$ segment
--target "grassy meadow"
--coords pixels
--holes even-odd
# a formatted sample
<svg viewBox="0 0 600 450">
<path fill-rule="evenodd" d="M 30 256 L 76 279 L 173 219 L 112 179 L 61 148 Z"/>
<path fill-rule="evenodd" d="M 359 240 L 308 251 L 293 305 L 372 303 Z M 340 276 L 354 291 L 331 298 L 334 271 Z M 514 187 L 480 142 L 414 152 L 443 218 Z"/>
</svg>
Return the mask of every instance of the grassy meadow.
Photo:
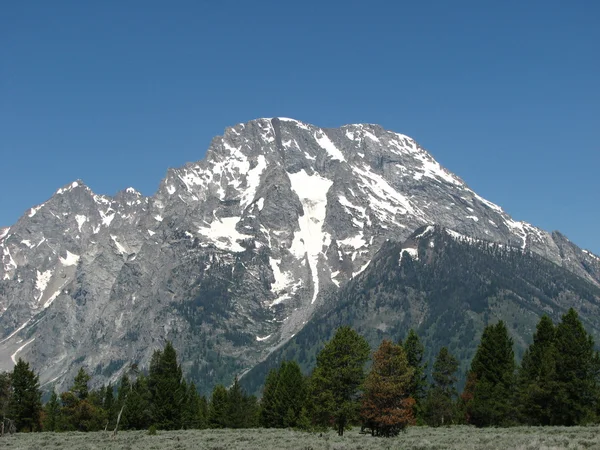
<svg viewBox="0 0 600 450">
<path fill-rule="evenodd" d="M 446 428 L 411 427 L 406 432 L 395 438 L 377 438 L 360 434 L 357 428 L 348 431 L 342 438 L 332 432 L 320 434 L 278 429 L 161 431 L 151 436 L 145 431 L 131 431 L 121 432 L 113 439 L 108 432 L 79 433 L 75 432 L 55 433 L 22 433 L 0 437 L 0 449 L 67 449 L 71 450 L 96 449 L 194 449 L 219 450 L 234 449 L 281 450 L 290 449 L 308 450 L 411 449 L 415 450 L 436 449 L 509 449 L 513 450 L 562 449 L 600 449 L 600 427 L 553 427 L 541 428 L 527 427 L 479 429 L 465 426 Z"/>
</svg>

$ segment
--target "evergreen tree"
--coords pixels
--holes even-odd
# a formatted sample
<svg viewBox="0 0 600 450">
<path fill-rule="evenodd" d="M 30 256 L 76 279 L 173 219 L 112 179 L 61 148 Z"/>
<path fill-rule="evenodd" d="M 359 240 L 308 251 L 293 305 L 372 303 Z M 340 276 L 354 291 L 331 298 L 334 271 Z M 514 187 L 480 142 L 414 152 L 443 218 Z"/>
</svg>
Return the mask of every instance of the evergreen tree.
<svg viewBox="0 0 600 450">
<path fill-rule="evenodd" d="M 455 414 L 455 398 L 457 394 L 455 385 L 457 381 L 456 374 L 458 367 L 458 361 L 454 356 L 450 354 L 447 348 L 443 347 L 438 354 L 434 363 L 432 376 L 433 382 L 428 392 L 424 407 L 424 414 L 426 423 L 431 426 L 450 425 Z"/>
<path fill-rule="evenodd" d="M 185 400 L 186 388 L 183 384 L 183 380 L 181 367 L 177 363 L 177 357 L 176 352 L 171 343 L 167 342 L 163 351 L 155 351 L 151 360 L 150 369 L 148 380 L 148 385 L 151 396 L 152 412 L 154 423 L 159 429 L 165 429 L 169 430 L 181 428 L 182 424 L 182 413 Z"/>
<path fill-rule="evenodd" d="M 557 392 L 553 409 L 553 424 L 570 425 L 586 424 L 595 420 L 595 413 L 597 406 L 597 390 L 598 356 L 594 349 L 594 342 L 592 337 L 586 332 L 575 310 L 571 308 L 562 318 L 561 322 L 556 328 L 555 342 L 556 348 L 556 372 Z"/>
<path fill-rule="evenodd" d="M 533 342 L 526 351 L 523 357 L 521 366 L 518 373 L 517 404 L 520 421 L 532 425 L 549 425 L 553 423 L 554 410 L 556 406 L 555 401 L 558 386 L 557 381 L 556 362 L 557 356 L 555 338 L 555 327 L 550 318 L 545 315 L 539 321 L 533 338 Z"/>
<path fill-rule="evenodd" d="M 427 377 L 426 372 L 427 368 L 427 364 L 423 362 L 424 358 L 424 348 L 416 332 L 412 329 L 410 329 L 403 346 L 407 357 L 408 363 L 414 370 L 409 388 L 409 396 L 415 400 L 415 406 L 414 408 L 415 418 L 420 418 L 422 410 L 422 404 L 427 394 Z"/>
<path fill-rule="evenodd" d="M 294 361 L 283 361 L 278 369 L 271 370 L 265 383 L 263 394 L 261 414 L 261 424 L 266 427 L 285 428 L 299 426 L 299 421 L 302 409 L 305 405 L 306 392 L 305 379 L 298 364 Z"/>
<path fill-rule="evenodd" d="M 132 384 L 125 400 L 125 406 L 122 418 L 128 429 L 132 429 L 139 430 L 146 429 L 152 425 L 157 423 L 153 421 L 152 411 L 156 411 L 156 407 L 152 403 L 151 395 L 148 384 L 148 378 L 141 373 Z"/>
<path fill-rule="evenodd" d="M 325 426 L 333 425 L 339 435 L 343 435 L 344 430 L 358 415 L 357 393 L 364 379 L 364 366 L 369 357 L 370 350 L 367 341 L 347 325 L 338 329 L 331 341 L 329 341 L 317 356 L 317 363 L 309 382 L 309 392 L 311 413 L 316 425 Z"/>
<path fill-rule="evenodd" d="M 11 394 L 11 374 L 8 372 L 2 372 L 0 375 L 0 419 L 2 420 L 6 419 L 9 415 L 9 406 Z"/>
<path fill-rule="evenodd" d="M 111 383 L 106 386 L 102 403 L 103 408 L 106 412 L 107 420 L 107 426 L 112 427 L 116 420 L 116 413 L 117 415 L 116 406 L 116 402 L 114 396 L 114 389 Z"/>
<path fill-rule="evenodd" d="M 10 382 L 12 390 L 10 397 L 8 406 L 10 417 L 15 423 L 17 431 L 41 431 L 41 413 L 42 409 L 41 398 L 41 392 L 39 388 L 39 377 L 30 368 L 29 364 L 19 358 L 13 369 Z"/>
<path fill-rule="evenodd" d="M 395 436 L 408 425 L 414 423 L 413 410 L 415 400 L 409 396 L 409 390 L 415 369 L 409 366 L 405 352 L 401 345 L 395 345 L 390 341 L 384 340 L 373 356 L 373 364 L 364 384 L 364 390 L 361 413 L 365 424 L 372 429 L 373 434 L 381 435 L 386 437 Z"/>
<path fill-rule="evenodd" d="M 97 431 L 104 428 L 106 424 L 106 415 L 104 410 L 101 405 L 101 401 L 97 392 L 90 393 L 88 386 L 90 377 L 83 368 L 80 368 L 71 387 L 67 392 L 63 392 L 60 396 L 62 404 L 61 413 L 60 428 L 65 430 L 86 431 Z"/>
<path fill-rule="evenodd" d="M 513 406 L 512 401 L 513 395 L 515 366 L 513 348 L 513 342 L 503 321 L 499 321 L 496 325 L 489 325 L 484 329 L 481 340 L 476 353 L 472 361 L 470 372 L 472 377 L 475 381 L 473 397 L 466 406 L 470 422 L 477 426 L 489 426 L 508 425 L 513 419 Z"/>
<path fill-rule="evenodd" d="M 182 413 L 182 420 L 184 429 L 202 429 L 202 418 L 201 399 L 195 384 L 192 381 L 187 387 L 184 409 Z"/>
<path fill-rule="evenodd" d="M 119 412 L 122 411 L 121 416 L 119 422 L 119 429 L 124 430 L 129 429 L 129 425 L 125 411 L 126 401 L 132 390 L 132 387 L 130 379 L 127 373 L 124 373 L 121 378 L 118 389 L 117 396 L 115 411 L 116 412 L 115 425 L 117 420 L 119 419 Z"/>
<path fill-rule="evenodd" d="M 85 400 L 88 396 L 89 392 L 88 384 L 90 380 L 90 376 L 87 373 L 83 367 L 81 367 L 78 372 L 74 380 L 74 383 L 70 390 L 77 398 L 81 400 Z"/>
<path fill-rule="evenodd" d="M 227 390 L 224 386 L 219 384 L 213 390 L 209 407 L 208 420 L 208 424 L 210 428 L 226 428 L 228 425 L 227 421 L 228 405 L 228 394 Z"/>
<path fill-rule="evenodd" d="M 60 431 L 60 424 L 61 406 L 58 395 L 54 389 L 49 400 L 46 404 L 44 408 L 44 416 L 43 427 L 44 431 Z"/>
</svg>

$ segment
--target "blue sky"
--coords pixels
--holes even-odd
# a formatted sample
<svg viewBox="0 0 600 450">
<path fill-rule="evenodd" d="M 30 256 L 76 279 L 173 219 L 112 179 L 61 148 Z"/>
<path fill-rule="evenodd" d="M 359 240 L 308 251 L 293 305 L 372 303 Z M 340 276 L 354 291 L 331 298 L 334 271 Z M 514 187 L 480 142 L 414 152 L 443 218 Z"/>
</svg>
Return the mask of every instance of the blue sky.
<svg viewBox="0 0 600 450">
<path fill-rule="evenodd" d="M 58 187 L 81 177 L 95 192 L 111 195 L 131 185 L 149 196 L 155 192 L 167 168 L 202 159 L 212 137 L 221 133 L 225 127 L 260 117 L 287 116 L 325 127 L 361 122 L 375 123 L 413 137 L 480 194 L 498 204 L 517 219 L 528 221 L 547 230 L 560 230 L 578 244 L 600 255 L 600 145 L 596 134 L 600 128 L 600 60 L 598 56 L 600 3 L 596 1 L 398 1 L 208 2 L 108 1 L 99 2 L 63 1 L 11 2 L 3 5 L 0 20 L 0 227 L 14 223 L 29 207 L 47 200 Z"/>
</svg>

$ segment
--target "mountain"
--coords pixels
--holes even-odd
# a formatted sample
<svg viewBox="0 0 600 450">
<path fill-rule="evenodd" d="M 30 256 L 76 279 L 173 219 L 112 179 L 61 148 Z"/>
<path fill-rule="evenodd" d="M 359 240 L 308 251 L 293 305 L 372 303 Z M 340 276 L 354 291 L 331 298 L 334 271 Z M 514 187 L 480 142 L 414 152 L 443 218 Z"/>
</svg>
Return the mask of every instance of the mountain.
<svg viewBox="0 0 600 450">
<path fill-rule="evenodd" d="M 249 391 L 258 393 L 269 370 L 279 365 L 281 360 L 296 360 L 306 372 L 314 366 L 317 354 L 339 326 L 350 325 L 367 338 L 374 350 L 383 339 L 403 340 L 411 327 L 420 335 L 426 351 L 425 357 L 430 367 L 440 348 L 446 346 L 461 362 L 461 375 L 465 375 L 479 342 L 484 326 L 499 320 L 504 320 L 514 340 L 515 353 L 518 361 L 530 343 L 541 315 L 546 314 L 557 323 L 571 306 L 581 312 L 584 326 L 594 336 L 595 342 L 600 342 L 600 287 L 537 255 L 519 248 L 468 237 L 446 228 L 431 225 L 419 228 L 403 243 L 388 241 L 379 250 L 365 271 L 346 284 L 299 333 L 246 374 L 242 381 Z"/>
<path fill-rule="evenodd" d="M 366 269 L 376 252 L 390 239 L 401 242 L 422 225 L 438 224 L 466 236 L 513 246 L 544 258 L 596 286 L 600 285 L 600 258 L 575 246 L 559 233 L 550 233 L 511 218 L 501 208 L 477 195 L 459 178 L 442 167 L 411 138 L 368 124 L 347 125 L 337 129 L 323 129 L 288 118 L 260 119 L 226 129 L 224 135 L 213 139 L 204 160 L 168 171 L 155 196 L 145 197 L 130 187 L 112 197 L 94 194 L 80 179 L 58 190 L 48 201 L 29 210 L 16 224 L 0 231 L 0 370 L 8 369 L 19 356 L 26 359 L 40 372 L 42 384 L 66 387 L 80 366 L 87 367 L 98 383 L 116 379 L 131 362 L 145 367 L 153 351 L 171 339 L 184 361 L 184 369 L 204 390 L 250 369 L 301 330 L 350 281 Z"/>
</svg>

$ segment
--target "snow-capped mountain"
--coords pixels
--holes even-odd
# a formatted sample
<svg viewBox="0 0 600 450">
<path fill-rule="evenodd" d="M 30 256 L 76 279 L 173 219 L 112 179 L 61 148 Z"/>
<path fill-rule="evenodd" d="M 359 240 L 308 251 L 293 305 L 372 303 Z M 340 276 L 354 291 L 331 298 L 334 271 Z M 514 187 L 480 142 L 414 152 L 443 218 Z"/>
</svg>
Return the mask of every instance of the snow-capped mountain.
<svg viewBox="0 0 600 450">
<path fill-rule="evenodd" d="M 146 364 L 154 350 L 170 338 L 184 355 L 188 371 L 207 386 L 248 369 L 301 329 L 333 292 L 364 269 L 386 239 L 403 240 L 420 226 L 437 223 L 470 237 L 504 243 L 539 254 L 595 284 L 600 284 L 600 258 L 580 249 L 558 233 L 550 233 L 511 218 L 501 208 L 477 195 L 459 178 L 445 169 L 411 138 L 368 124 L 347 125 L 337 129 L 323 129 L 288 118 L 260 119 L 233 127 L 212 141 L 204 160 L 168 171 L 155 196 L 145 197 L 130 188 L 112 197 L 96 195 L 79 180 L 58 190 L 48 201 L 29 210 L 15 225 L 0 231 L 0 369 L 7 369 L 18 356 L 30 360 L 41 375 L 41 382 L 65 384 L 82 364 L 101 381 L 116 378 L 129 363 Z"/>
</svg>

